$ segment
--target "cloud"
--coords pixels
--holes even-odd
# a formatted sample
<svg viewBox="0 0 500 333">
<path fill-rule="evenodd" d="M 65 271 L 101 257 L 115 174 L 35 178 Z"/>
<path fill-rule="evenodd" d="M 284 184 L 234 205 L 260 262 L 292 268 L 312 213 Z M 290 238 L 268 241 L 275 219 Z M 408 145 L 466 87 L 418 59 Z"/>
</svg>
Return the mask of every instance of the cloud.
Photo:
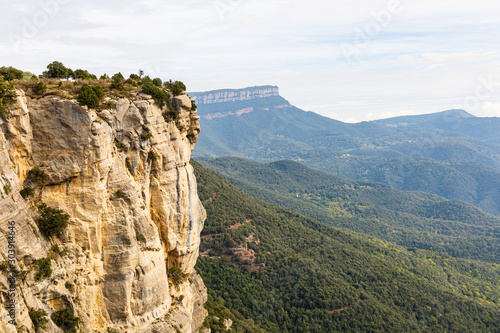
<svg viewBox="0 0 500 333">
<path fill-rule="evenodd" d="M 330 1 L 324 0 L 301 1 L 297 0 L 186 0 L 181 2 L 172 0 L 118 1 L 89 0 L 82 2 L 63 0 L 26 0 L 18 3 L 0 0 L 1 20 L 0 56 L 4 64 L 40 73 L 50 61 L 59 60 L 72 67 L 85 68 L 95 73 L 136 72 L 140 67 L 152 76 L 185 81 L 189 89 L 199 91 L 229 87 L 242 87 L 260 84 L 278 84 L 285 98 L 303 108 L 341 119 L 372 119 L 403 112 L 426 113 L 451 108 L 473 92 L 479 77 L 493 73 L 500 73 L 500 49 L 495 32 L 499 30 L 496 4 L 486 0 L 470 1 L 460 0 L 420 1 L 400 0 L 402 10 L 376 34 L 370 36 L 367 44 L 352 62 L 347 62 L 340 48 L 341 43 L 355 43 L 358 33 L 376 20 L 374 14 L 388 10 L 389 0 Z M 46 23 L 39 26 L 35 35 L 23 39 L 15 49 L 8 36 L 23 36 L 23 31 L 36 15 L 44 12 L 44 5 L 56 1 L 64 3 Z M 488 99 L 477 113 L 495 114 L 497 100 Z"/>
<path fill-rule="evenodd" d="M 500 103 L 487 102 L 483 102 L 485 103 L 482 103 L 481 107 L 477 109 L 474 113 L 474 115 L 482 117 L 500 117 Z"/>
</svg>

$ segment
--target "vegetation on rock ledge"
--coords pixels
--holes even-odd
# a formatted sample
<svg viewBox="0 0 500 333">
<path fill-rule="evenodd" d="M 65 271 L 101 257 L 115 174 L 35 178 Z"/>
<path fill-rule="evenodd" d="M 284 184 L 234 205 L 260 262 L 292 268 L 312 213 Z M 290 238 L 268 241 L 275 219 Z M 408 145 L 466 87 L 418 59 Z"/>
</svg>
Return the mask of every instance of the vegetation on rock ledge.
<svg viewBox="0 0 500 333">
<path fill-rule="evenodd" d="M 104 98 L 109 97 L 113 99 L 122 98 L 137 99 L 138 93 L 144 93 L 151 96 L 160 108 L 170 107 L 172 105 L 171 96 L 179 95 L 185 93 L 186 87 L 183 82 L 170 80 L 163 83 L 160 78 L 152 79 L 148 76 L 144 76 L 142 69 L 138 74 L 131 74 L 127 80 L 120 71 L 110 77 L 106 74 L 101 75 L 98 80 L 96 75 L 84 69 L 73 70 L 65 66 L 62 62 L 54 61 L 47 66 L 47 70 L 37 77 L 29 72 L 24 72 L 18 69 L 10 67 L 0 67 L 0 114 L 7 115 L 6 105 L 15 101 L 15 87 L 24 90 L 29 97 L 38 98 L 50 95 L 55 95 L 70 99 L 76 99 L 81 105 L 98 110 L 112 106 L 110 101 Z M 177 119 L 175 114 L 167 110 L 165 114 L 170 114 L 169 119 Z M 197 110 L 195 104 L 191 111 Z"/>
<path fill-rule="evenodd" d="M 39 227 L 43 234 L 47 236 L 54 236 L 61 237 L 64 230 L 67 226 L 70 216 L 62 210 L 50 207 L 45 204 L 39 205 L 40 216 L 37 221 Z"/>
</svg>

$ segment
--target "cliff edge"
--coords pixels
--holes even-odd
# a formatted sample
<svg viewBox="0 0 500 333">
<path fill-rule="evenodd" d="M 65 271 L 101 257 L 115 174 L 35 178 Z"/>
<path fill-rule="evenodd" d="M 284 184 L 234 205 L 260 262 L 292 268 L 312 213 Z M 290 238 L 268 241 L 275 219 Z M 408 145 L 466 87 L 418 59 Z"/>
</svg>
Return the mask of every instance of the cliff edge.
<svg viewBox="0 0 500 333">
<path fill-rule="evenodd" d="M 179 116 L 174 120 L 168 119 L 150 96 L 137 92 L 126 98 L 105 98 L 105 108 L 100 111 L 81 106 L 76 100 L 53 95 L 36 98 L 27 97 L 23 90 L 17 89 L 15 102 L 9 107 L 9 114 L 0 121 L 0 261 L 13 264 L 15 280 L 5 268 L 0 275 L 0 332 L 36 332 L 33 312 L 43 309 L 46 313 L 45 332 L 68 332 L 50 315 L 72 313 L 77 323 L 77 331 L 96 332 L 199 332 L 206 314 L 203 306 L 207 296 L 203 282 L 194 269 L 198 254 L 200 235 L 206 215 L 197 193 L 197 186 L 190 159 L 200 129 L 197 115 L 188 95 L 182 94 L 169 99 Z M 39 226 L 42 207 L 58 209 L 69 215 L 68 225 L 59 237 L 45 233 Z M 9 324 L 11 311 L 10 304 L 14 304 L 16 326 Z M 8 292 L 11 286 L 15 287 L 14 295 Z"/>
<path fill-rule="evenodd" d="M 217 103 L 241 101 L 245 101 L 249 100 L 269 97 L 274 96 L 279 96 L 279 88 L 276 86 L 266 85 L 268 86 L 258 86 L 241 89 L 227 89 L 215 90 L 207 92 L 191 92 L 190 95 L 197 104 L 210 104 Z"/>
</svg>

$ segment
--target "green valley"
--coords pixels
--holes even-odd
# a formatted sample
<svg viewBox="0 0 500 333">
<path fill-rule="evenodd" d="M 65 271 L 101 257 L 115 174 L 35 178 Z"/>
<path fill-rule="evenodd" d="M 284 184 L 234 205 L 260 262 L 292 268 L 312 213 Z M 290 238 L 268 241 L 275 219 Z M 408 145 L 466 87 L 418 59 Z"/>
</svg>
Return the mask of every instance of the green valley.
<svg viewBox="0 0 500 333">
<path fill-rule="evenodd" d="M 448 255 L 414 248 L 409 250 L 376 238 L 325 225 L 285 208 L 280 208 L 253 198 L 226 182 L 222 177 L 192 161 L 198 181 L 199 194 L 207 211 L 206 227 L 202 233 L 201 254 L 196 267 L 208 288 L 210 297 L 208 305 L 211 315 L 206 322 L 214 332 L 225 332 L 220 323 L 226 318 L 234 321 L 232 330 L 236 332 L 258 332 L 255 325 L 268 332 L 470 332 L 496 332 L 500 327 L 500 265 L 454 258 Z"/>
</svg>

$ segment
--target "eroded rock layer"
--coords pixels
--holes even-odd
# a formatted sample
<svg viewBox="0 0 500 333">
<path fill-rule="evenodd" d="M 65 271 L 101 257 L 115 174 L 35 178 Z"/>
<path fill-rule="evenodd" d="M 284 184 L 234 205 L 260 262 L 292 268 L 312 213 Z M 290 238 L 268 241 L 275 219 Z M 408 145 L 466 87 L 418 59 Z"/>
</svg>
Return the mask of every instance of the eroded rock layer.
<svg viewBox="0 0 500 333">
<path fill-rule="evenodd" d="M 206 292 L 203 283 L 194 270 L 205 213 L 197 194 L 196 180 L 189 162 L 199 131 L 198 115 L 191 108 L 191 101 L 188 95 L 177 96 L 170 101 L 179 113 L 178 119 L 169 122 L 149 96 L 140 94 L 128 99 L 106 99 L 107 110 L 97 111 L 80 106 L 76 101 L 54 96 L 32 99 L 19 90 L 16 104 L 10 107 L 11 113 L 1 120 L 0 145 L 0 257 L 7 261 L 9 220 L 15 222 L 15 264 L 17 271 L 15 304 L 17 330 L 34 332 L 29 310 L 44 309 L 48 314 L 47 332 L 63 332 L 50 319 L 50 313 L 67 308 L 80 318 L 79 329 L 88 332 L 198 332 L 203 321 Z M 38 207 L 41 203 L 64 211 L 70 215 L 69 225 L 60 237 L 46 237 L 37 227 Z M 16 326 L 10 325 L 7 306 L 10 302 L 8 277 L 10 272 L 0 272 L 0 332 L 16 332 Z M 52 272 L 49 277 L 36 278 L 37 268 L 33 261 L 42 258 L 50 258 Z M 23 198 L 19 192 L 28 186 L 34 189 L 34 195 Z M 27 174 L 33 169 L 40 170 L 38 179 Z M 173 279 L 169 271 L 176 273 Z"/>
</svg>

